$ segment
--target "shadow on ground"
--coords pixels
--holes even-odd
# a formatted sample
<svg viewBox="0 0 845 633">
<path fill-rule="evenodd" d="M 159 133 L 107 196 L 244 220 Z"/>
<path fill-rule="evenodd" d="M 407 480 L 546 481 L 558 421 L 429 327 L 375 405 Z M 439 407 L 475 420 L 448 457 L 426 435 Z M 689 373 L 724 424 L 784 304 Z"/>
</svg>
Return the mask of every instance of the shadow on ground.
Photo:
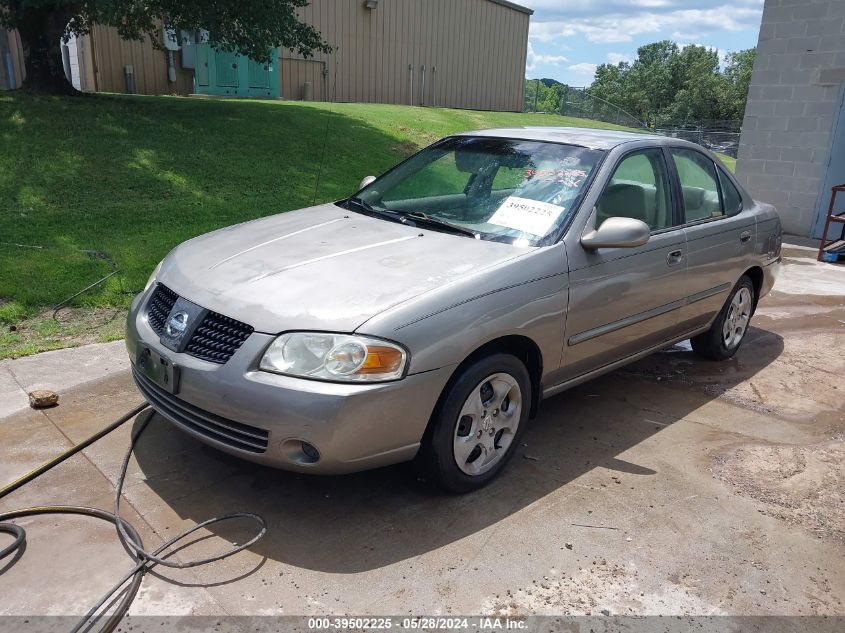
<svg viewBox="0 0 845 633">
<path fill-rule="evenodd" d="M 417 479 L 411 466 L 403 465 L 347 476 L 323 477 L 294 474 L 250 464 L 205 446 L 156 416 L 135 452 L 149 487 L 183 519 L 198 521 L 216 513 L 243 509 L 265 515 L 270 527 L 267 536 L 252 548 L 256 554 L 306 569 L 339 573 L 353 573 L 386 566 L 421 554 L 490 527 L 598 466 L 644 477 L 660 477 L 662 473 L 621 459 L 620 455 L 771 364 L 783 352 L 783 339 L 775 333 L 752 327 L 741 351 L 734 359 L 721 363 L 702 361 L 681 345 L 544 401 L 539 416 L 530 425 L 506 472 L 481 492 L 460 496 L 440 494 Z M 185 493 L 185 479 L 193 480 L 196 491 Z M 694 389 L 683 377 L 695 374 Z"/>
</svg>

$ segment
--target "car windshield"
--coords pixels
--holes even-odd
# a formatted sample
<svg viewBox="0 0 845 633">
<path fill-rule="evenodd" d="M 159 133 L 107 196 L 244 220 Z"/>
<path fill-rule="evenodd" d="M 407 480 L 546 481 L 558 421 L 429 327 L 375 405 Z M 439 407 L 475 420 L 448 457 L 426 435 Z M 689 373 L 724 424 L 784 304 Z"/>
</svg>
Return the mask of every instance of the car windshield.
<svg viewBox="0 0 845 633">
<path fill-rule="evenodd" d="M 416 154 L 363 189 L 349 203 L 351 209 L 370 212 L 435 230 L 450 231 L 484 239 L 527 245 L 537 244 L 557 231 L 579 204 L 590 175 L 603 152 L 566 144 L 483 137 L 452 137 L 444 140 Z"/>
</svg>

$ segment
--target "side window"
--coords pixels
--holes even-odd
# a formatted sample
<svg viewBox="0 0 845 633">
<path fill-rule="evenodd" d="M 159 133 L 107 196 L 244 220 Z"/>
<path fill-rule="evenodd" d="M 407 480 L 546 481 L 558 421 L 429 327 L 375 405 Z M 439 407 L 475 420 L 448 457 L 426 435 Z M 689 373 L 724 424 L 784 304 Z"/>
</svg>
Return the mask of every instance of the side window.
<svg viewBox="0 0 845 633">
<path fill-rule="evenodd" d="M 719 196 L 719 189 L 715 164 L 705 156 L 697 151 L 684 149 L 672 148 L 671 153 L 678 172 L 682 192 L 686 223 L 724 215 Z"/>
<path fill-rule="evenodd" d="M 741 195 L 735 186 L 725 174 L 722 170 L 717 170 L 722 192 L 723 204 L 726 215 L 731 216 L 738 214 L 742 209 L 742 199 Z"/>
<path fill-rule="evenodd" d="M 596 227 L 600 226 L 603 221 L 610 217 L 628 217 L 642 220 L 654 231 L 673 226 L 671 201 L 669 194 L 669 181 L 662 150 L 656 149 L 637 152 L 625 157 L 617 167 L 597 204 L 597 212 Z"/>
</svg>

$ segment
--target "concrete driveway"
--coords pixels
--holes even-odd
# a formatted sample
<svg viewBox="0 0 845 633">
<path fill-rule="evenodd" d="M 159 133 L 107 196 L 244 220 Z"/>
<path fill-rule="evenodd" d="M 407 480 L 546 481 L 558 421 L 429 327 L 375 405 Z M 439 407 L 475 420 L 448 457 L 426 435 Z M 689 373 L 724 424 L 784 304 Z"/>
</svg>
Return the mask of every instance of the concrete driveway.
<svg viewBox="0 0 845 633">
<path fill-rule="evenodd" d="M 127 477 L 125 514 L 150 546 L 214 514 L 238 510 L 256 511 L 269 519 L 270 532 L 252 550 L 207 567 L 146 577 L 131 614 L 287 614 L 642 614 L 845 615 L 845 354 L 845 269 L 814 262 L 813 251 L 787 248 L 783 273 L 773 293 L 763 301 L 738 357 L 723 363 L 705 362 L 681 345 L 546 401 L 505 475 L 482 491 L 462 497 L 434 493 L 405 466 L 338 478 L 309 477 L 258 467 L 203 446 L 156 417 L 141 440 Z M 129 376 L 121 343 L 54 352 L 0 364 L 0 482 L 11 480 L 88 435 L 142 401 Z M 17 563 L 0 575 L 0 614 L 81 614 L 131 565 L 109 525 L 81 518 L 47 517 L 19 521 L 28 531 L 28 549 Z M 31 505 L 71 503 L 111 508 L 111 493 L 132 425 L 127 425 L 0 503 L 0 511 Z M 191 558 L 217 551 L 248 534 L 239 526 L 223 526 L 177 556 Z M 47 385 L 61 390 L 60 406 L 40 413 L 25 408 L 25 389 Z"/>
</svg>

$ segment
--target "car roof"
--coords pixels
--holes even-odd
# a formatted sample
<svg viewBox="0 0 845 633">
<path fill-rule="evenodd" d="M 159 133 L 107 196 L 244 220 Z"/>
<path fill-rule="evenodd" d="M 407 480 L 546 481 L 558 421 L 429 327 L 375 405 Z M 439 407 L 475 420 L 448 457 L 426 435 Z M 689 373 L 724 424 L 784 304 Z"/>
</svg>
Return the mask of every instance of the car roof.
<svg viewBox="0 0 845 633">
<path fill-rule="evenodd" d="M 609 150 L 621 144 L 636 141 L 654 141 L 655 143 L 665 141 L 665 137 L 657 135 L 619 130 L 567 127 L 519 127 L 478 130 L 460 133 L 456 136 L 476 136 L 543 141 L 571 144 L 599 150 Z"/>
</svg>

